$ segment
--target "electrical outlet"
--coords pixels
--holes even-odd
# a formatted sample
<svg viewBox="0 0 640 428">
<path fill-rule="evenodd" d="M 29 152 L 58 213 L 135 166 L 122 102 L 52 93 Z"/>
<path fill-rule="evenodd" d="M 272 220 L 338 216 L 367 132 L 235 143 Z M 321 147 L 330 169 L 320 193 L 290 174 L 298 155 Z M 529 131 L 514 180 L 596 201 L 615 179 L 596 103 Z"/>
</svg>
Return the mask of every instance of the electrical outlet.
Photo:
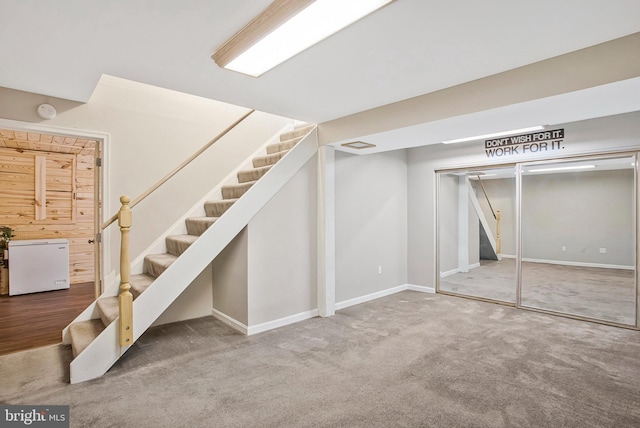
<svg viewBox="0 0 640 428">
<path fill-rule="evenodd" d="M 607 252 L 606 248 L 600 248 L 599 250 L 600 254 L 605 254 Z"/>
<path fill-rule="evenodd" d="M 561 250 L 564 252 L 568 251 L 567 250 L 566 246 L 562 246 Z"/>
<path fill-rule="evenodd" d="M 382 266 L 378 266 L 378 274 L 381 275 L 382 273 Z"/>
</svg>

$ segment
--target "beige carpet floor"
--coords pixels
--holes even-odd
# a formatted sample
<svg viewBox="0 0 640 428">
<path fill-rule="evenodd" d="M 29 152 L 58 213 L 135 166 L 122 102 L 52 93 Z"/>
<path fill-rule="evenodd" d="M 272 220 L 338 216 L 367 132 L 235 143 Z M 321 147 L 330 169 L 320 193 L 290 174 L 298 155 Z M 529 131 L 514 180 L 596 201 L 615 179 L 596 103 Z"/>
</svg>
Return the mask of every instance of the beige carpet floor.
<svg viewBox="0 0 640 428">
<path fill-rule="evenodd" d="M 522 262 L 522 306 L 530 307 L 635 326 L 635 290 L 634 272 L 629 270 L 566 266 L 540 263 Z M 471 270 L 467 273 L 460 273 L 442 278 L 440 284 L 441 290 L 512 303 L 516 301 L 516 271 L 514 259 L 505 258 L 500 261 L 482 260 L 480 267 Z"/>
<path fill-rule="evenodd" d="M 70 404 L 72 427 L 497 427 L 640 427 L 640 332 L 552 316 L 474 300 L 407 291 L 342 310 L 330 318 L 316 318 L 251 337 L 242 336 L 210 317 L 150 329 L 102 379 L 72 386 L 66 382 L 69 351 L 57 346 L 0 357 L 0 402 L 14 404 Z"/>
</svg>

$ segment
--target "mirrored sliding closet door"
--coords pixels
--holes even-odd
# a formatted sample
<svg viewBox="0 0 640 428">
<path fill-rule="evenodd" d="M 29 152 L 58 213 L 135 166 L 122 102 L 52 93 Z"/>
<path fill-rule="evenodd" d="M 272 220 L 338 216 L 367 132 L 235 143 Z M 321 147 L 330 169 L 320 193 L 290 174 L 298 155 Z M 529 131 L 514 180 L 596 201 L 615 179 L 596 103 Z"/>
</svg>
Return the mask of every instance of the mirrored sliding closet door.
<svg viewBox="0 0 640 428">
<path fill-rule="evenodd" d="M 635 211 L 636 197 L 635 156 L 587 158 L 581 160 L 528 164 L 521 165 L 521 306 L 624 325 L 636 325 L 636 242 Z"/>
<path fill-rule="evenodd" d="M 501 167 L 492 169 L 445 172 L 438 173 L 438 208 L 439 278 L 438 291 L 442 292 L 515 304 L 516 298 L 516 183 L 514 167 Z"/>
</svg>

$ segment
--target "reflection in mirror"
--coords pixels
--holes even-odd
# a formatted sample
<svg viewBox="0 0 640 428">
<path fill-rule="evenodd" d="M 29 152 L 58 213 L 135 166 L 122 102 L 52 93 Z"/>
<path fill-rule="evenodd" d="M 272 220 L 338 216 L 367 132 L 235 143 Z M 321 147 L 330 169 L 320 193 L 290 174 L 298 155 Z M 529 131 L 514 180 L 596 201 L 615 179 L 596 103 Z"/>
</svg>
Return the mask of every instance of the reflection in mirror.
<svg viewBox="0 0 640 428">
<path fill-rule="evenodd" d="M 522 269 L 521 305 L 599 320 L 631 325 L 635 325 L 635 186 L 635 157 L 623 157 L 523 166 L 522 173 L 521 225 L 522 239 Z"/>
<path fill-rule="evenodd" d="M 515 266 L 516 242 L 515 169 L 510 167 L 478 171 L 473 170 L 439 174 L 438 210 L 439 238 L 439 290 L 469 296 L 514 303 L 516 294 L 516 270 Z"/>
</svg>

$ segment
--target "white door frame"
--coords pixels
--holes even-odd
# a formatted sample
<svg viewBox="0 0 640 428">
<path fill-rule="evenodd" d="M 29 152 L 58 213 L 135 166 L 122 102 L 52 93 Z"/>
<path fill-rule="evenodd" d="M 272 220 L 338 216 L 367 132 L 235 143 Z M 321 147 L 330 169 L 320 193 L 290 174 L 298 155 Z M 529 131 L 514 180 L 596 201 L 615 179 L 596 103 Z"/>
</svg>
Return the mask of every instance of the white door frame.
<svg viewBox="0 0 640 428">
<path fill-rule="evenodd" d="M 101 233 L 101 225 L 105 216 L 110 217 L 109 213 L 103 211 L 111 205 L 108 203 L 102 203 L 110 200 L 110 195 L 108 183 L 109 171 L 107 159 L 110 147 L 110 134 L 105 132 L 91 131 L 81 129 L 61 127 L 0 118 L 0 128 L 22 131 L 27 131 L 71 137 L 76 137 L 85 138 L 97 141 L 100 147 L 96 149 L 96 157 L 101 155 L 102 162 L 102 166 L 95 171 L 96 180 L 95 187 L 96 195 L 100 197 L 95 199 L 95 234 Z M 104 266 L 111 266 L 110 261 L 110 246 L 107 240 L 103 239 L 99 242 L 96 242 L 95 252 L 102 257 L 96 259 L 96 266 L 94 267 L 96 275 L 96 292 L 101 294 L 105 287 L 105 283 Z M 101 195 L 99 189 L 102 189 Z"/>
</svg>

